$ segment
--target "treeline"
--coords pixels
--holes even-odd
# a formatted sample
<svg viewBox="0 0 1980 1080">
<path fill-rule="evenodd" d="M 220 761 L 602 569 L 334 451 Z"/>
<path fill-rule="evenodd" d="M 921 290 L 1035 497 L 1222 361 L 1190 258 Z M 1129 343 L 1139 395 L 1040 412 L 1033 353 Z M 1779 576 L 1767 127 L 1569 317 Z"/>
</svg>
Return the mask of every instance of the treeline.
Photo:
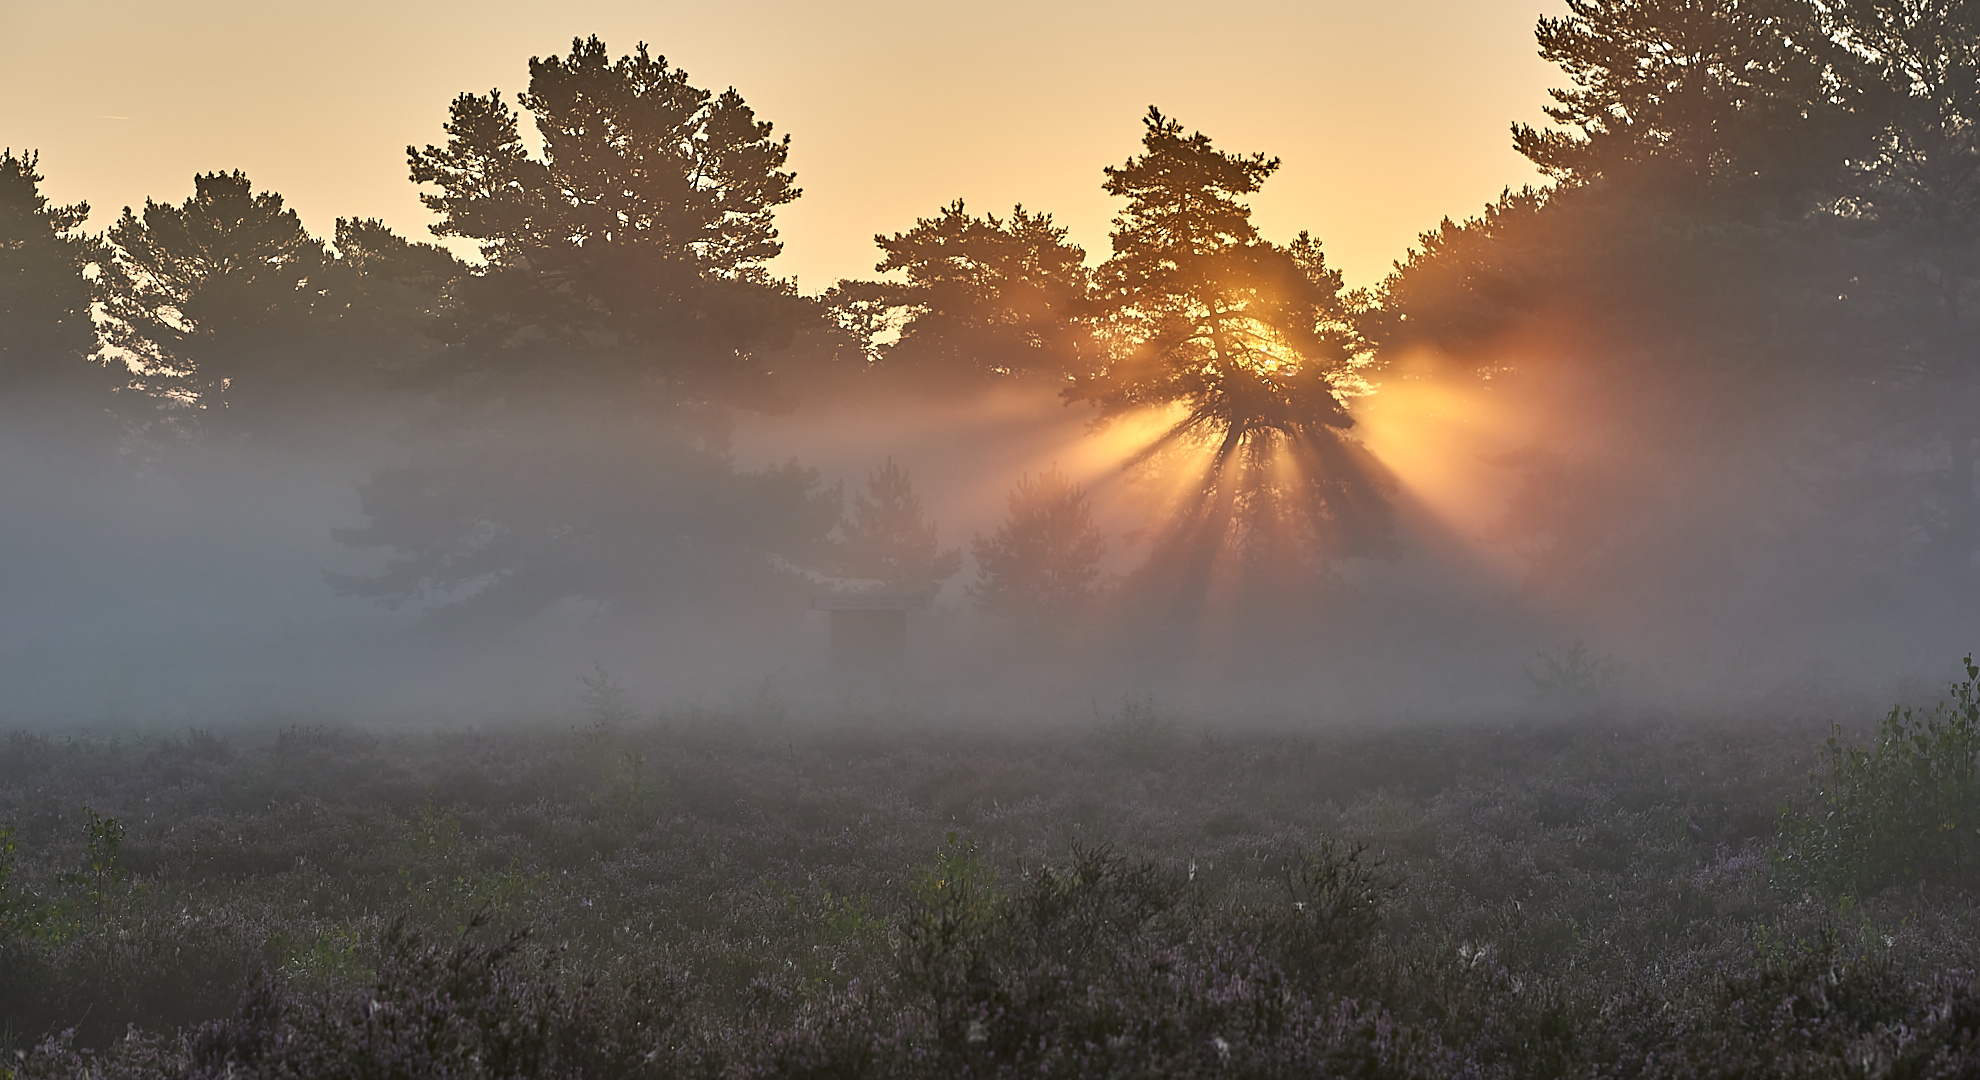
<svg viewBox="0 0 1980 1080">
<path fill-rule="evenodd" d="M 1354 439 L 1354 399 L 1386 381 L 1465 380 L 1536 431 L 1511 463 L 1521 477 L 1498 538 L 1522 550 L 1542 589 L 1669 591 L 1659 561 L 1707 567 L 1691 584 L 1829 596 L 1968 586 L 1980 534 L 1980 353 L 1973 309 L 1980 272 L 1980 3 L 1884 0 L 1570 0 L 1568 15 L 1539 21 L 1539 49 L 1567 75 L 1542 128 L 1514 124 L 1513 143 L 1551 180 L 1428 232 L 1375 289 L 1349 291 L 1307 233 L 1281 244 L 1258 235 L 1246 203 L 1280 164 L 1262 154 L 1232 154 L 1151 107 L 1140 154 L 1105 172 L 1105 190 L 1123 200 L 1108 257 L 1095 263 L 1047 213 L 974 214 L 960 200 L 878 241 L 881 276 L 806 295 L 772 274 L 778 209 L 800 196 L 782 137 L 732 90 L 712 94 L 644 47 L 615 59 L 596 37 L 531 65 L 527 92 L 456 97 L 440 144 L 408 149 L 437 236 L 475 243 L 475 264 L 366 220 L 339 219 L 333 238 L 310 237 L 278 197 L 237 172 L 199 175 L 191 199 L 127 210 L 105 234 L 84 231 L 87 207 L 48 204 L 33 153 L 0 157 L 0 381 L 37 414 L 114 419 L 123 440 L 282 440 L 361 406 L 406 409 L 404 461 L 362 486 L 369 523 L 342 536 L 391 554 L 385 574 L 339 582 L 347 590 L 515 617 L 569 598 L 642 605 L 810 574 L 922 587 L 956 572 L 892 462 L 870 479 L 868 517 L 841 520 L 842 495 L 802 465 L 744 473 L 725 456 L 725 415 L 886 384 L 944 396 L 1009 379 L 1047 380 L 1103 418 L 1165 408 L 1174 423 L 1137 460 L 1192 474 L 1136 581 L 1168 596 L 1203 596 L 1218 573 L 1278 583 L 1350 558 L 1396 554 L 1392 480 Z M 1021 609 L 1090 596 L 1102 543 L 1077 488 L 1055 474 L 1019 485 L 1008 530 L 976 541 L 982 598 Z"/>
<path fill-rule="evenodd" d="M 1385 354 L 1417 349 L 1454 360 L 1541 404 L 1554 430 L 1532 460 L 1511 516 L 1544 581 L 1565 588 L 1612 588 L 1619 567 L 1655 565 L 1660 549 L 1702 551 L 1718 570 L 1700 575 L 1701 591 L 1738 586 L 1858 602 L 1925 592 L 1969 597 L 1980 512 L 1974 480 L 1976 361 L 1973 309 L 1980 156 L 1973 125 L 1980 98 L 1980 6 L 1966 3 L 1572 3 L 1569 16 L 1540 20 L 1540 51 L 1572 77 L 1547 111 L 1556 129 L 1514 125 L 1514 143 L 1555 182 L 1549 190 L 1508 193 L 1478 217 L 1430 231 L 1375 297 Z"/>
</svg>

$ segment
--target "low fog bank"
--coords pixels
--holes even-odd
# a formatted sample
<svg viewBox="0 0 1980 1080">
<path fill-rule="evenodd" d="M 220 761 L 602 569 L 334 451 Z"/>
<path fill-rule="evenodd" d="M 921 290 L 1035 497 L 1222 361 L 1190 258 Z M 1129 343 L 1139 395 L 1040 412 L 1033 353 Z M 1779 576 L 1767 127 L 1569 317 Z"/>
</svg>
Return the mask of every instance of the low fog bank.
<svg viewBox="0 0 1980 1080">
<path fill-rule="evenodd" d="M 1061 406 L 1048 387 L 1019 387 L 962 400 L 899 392 L 818 397 L 795 411 L 718 422 L 587 405 L 437 439 L 384 414 L 275 438 L 104 442 L 11 423 L 1 448 L 0 723 L 10 727 L 115 729 L 337 722 L 370 725 L 578 722 L 604 686 L 628 717 L 699 712 L 1000 725 L 1089 723 L 1139 711 L 1192 722 L 1262 725 L 1358 724 L 1651 712 L 1864 714 L 1898 699 L 1930 698 L 1977 634 L 1971 605 L 1932 587 L 1881 590 L 1811 570 L 1804 544 L 1792 572 L 1764 582 L 1725 560 L 1725 531 L 1666 520 L 1670 544 L 1627 577 L 1608 563 L 1598 588 L 1550 588 L 1545 565 L 1474 520 L 1459 518 L 1399 468 L 1396 558 L 1339 560 L 1298 582 L 1173 605 L 1139 568 L 1158 530 L 1146 475 L 1123 465 L 1133 432 L 1092 428 L 1089 413 Z M 906 663 L 881 675 L 834 669 L 821 593 L 829 590 L 850 501 L 889 457 L 904 469 L 942 546 L 963 556 L 927 609 L 909 613 Z M 1094 601 L 1075 611 L 1026 618 L 982 610 L 970 588 L 981 579 L 971 542 L 996 531 L 1014 482 L 1056 466 L 1083 488 L 1107 545 Z M 1502 457 L 1464 452 L 1481 474 L 1505 467 Z"/>
</svg>

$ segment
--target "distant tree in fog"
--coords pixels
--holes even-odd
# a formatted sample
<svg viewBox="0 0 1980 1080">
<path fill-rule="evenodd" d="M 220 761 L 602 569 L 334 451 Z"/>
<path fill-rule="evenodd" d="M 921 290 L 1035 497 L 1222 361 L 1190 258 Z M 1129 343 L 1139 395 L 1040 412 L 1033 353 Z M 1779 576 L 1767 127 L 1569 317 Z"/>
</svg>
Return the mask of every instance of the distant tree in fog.
<svg viewBox="0 0 1980 1080">
<path fill-rule="evenodd" d="M 670 395 L 751 395 L 766 369 L 760 353 L 786 345 L 813 309 L 768 275 L 765 263 L 780 252 L 773 212 L 800 195 L 786 164 L 790 140 L 776 137 L 733 89 L 718 95 L 690 86 L 687 74 L 640 47 L 613 61 L 598 37 L 574 40 L 569 56 L 531 59 L 529 90 L 516 100 L 532 116 L 543 144 L 540 157 L 524 147 L 517 114 L 497 93 L 459 95 L 451 105 L 445 146 L 408 147 L 412 180 L 438 189 L 420 197 L 440 218 L 433 232 L 478 241 L 487 266 L 462 283 L 460 343 L 485 364 L 542 370 L 565 382 L 605 376 L 645 378 Z"/>
<path fill-rule="evenodd" d="M 1063 374 L 1076 370 L 1091 344 L 1079 317 L 1089 282 L 1084 253 L 1047 214 L 1027 212 L 1019 205 L 1006 217 L 970 215 L 959 199 L 933 218 L 919 219 L 910 231 L 874 237 L 886 256 L 875 269 L 901 275 L 901 280 L 843 282 L 824 298 L 840 315 L 843 323 L 871 342 L 876 361 L 889 368 L 938 376 Z M 883 329 L 898 334 L 892 341 L 873 341 Z"/>
<path fill-rule="evenodd" d="M 92 400 L 120 384 L 119 374 L 91 360 L 99 341 L 91 318 L 92 286 L 86 272 L 105 258 L 100 243 L 79 231 L 89 212 L 87 204 L 52 205 L 39 189 L 38 155 L 30 151 L 17 155 L 10 149 L 0 153 L 0 392 Z"/>
<path fill-rule="evenodd" d="M 1099 561 L 1106 551 L 1106 540 L 1094 524 L 1086 492 L 1054 466 L 1035 477 L 1024 475 L 1009 494 L 1007 518 L 990 537 L 976 536 L 972 546 L 980 577 L 969 589 L 973 598 L 988 611 L 1020 615 L 1063 612 L 1091 599 L 1096 588 Z"/>
<path fill-rule="evenodd" d="M 1220 152 L 1200 133 L 1185 134 L 1182 125 L 1151 107 L 1144 121 L 1143 153 L 1106 170 L 1106 192 L 1128 199 L 1112 234 L 1113 255 L 1097 270 L 1093 306 L 1110 347 L 1097 368 L 1073 383 L 1069 397 L 1094 402 L 1109 414 L 1181 405 L 1182 416 L 1149 450 L 1202 446 L 1202 480 L 1172 530 L 1170 548 L 1202 564 L 1230 542 L 1243 543 L 1288 504 L 1299 509 L 1309 550 L 1324 557 L 1386 552 L 1391 528 L 1380 471 L 1346 432 L 1355 424 L 1342 399 L 1359 387 L 1360 344 L 1339 274 L 1326 266 L 1318 243 L 1305 234 L 1285 247 L 1260 238 L 1244 201 L 1278 168 L 1278 159 Z M 1285 460 L 1298 462 L 1291 472 L 1276 467 Z"/>
<path fill-rule="evenodd" d="M 842 538 L 834 565 L 840 577 L 882 583 L 888 587 L 932 592 L 961 569 L 961 549 L 941 549 L 936 524 L 925 517 L 919 495 L 915 494 L 908 472 L 889 458 L 869 476 L 865 489 L 854 492 L 849 515 L 840 525 Z"/>
<path fill-rule="evenodd" d="M 463 433 L 431 447 L 406 465 L 378 470 L 358 488 L 367 524 L 335 531 L 340 543 L 383 550 L 388 562 L 376 575 L 331 575 L 338 592 L 422 606 L 456 624 L 495 627 L 516 623 L 564 601 L 580 601 L 615 612 L 636 613 L 695 603 L 733 608 L 803 587 L 803 580 L 783 567 L 815 562 L 839 516 L 840 492 L 820 486 L 816 472 L 794 464 L 749 472 L 635 409 L 610 410 L 589 403 L 565 415 L 532 412 L 528 423 Z"/>
<path fill-rule="evenodd" d="M 138 384 L 161 399 L 196 409 L 204 421 L 237 428 L 255 426 L 278 401 L 295 401 L 324 373 L 312 350 L 314 305 L 327 259 L 323 245 L 309 234 L 276 192 L 253 192 L 248 176 L 238 172 L 197 174 L 194 195 L 178 206 L 147 200 L 141 216 L 127 207 L 107 235 L 115 251 L 103 277 L 107 339 L 138 363 Z"/>
</svg>

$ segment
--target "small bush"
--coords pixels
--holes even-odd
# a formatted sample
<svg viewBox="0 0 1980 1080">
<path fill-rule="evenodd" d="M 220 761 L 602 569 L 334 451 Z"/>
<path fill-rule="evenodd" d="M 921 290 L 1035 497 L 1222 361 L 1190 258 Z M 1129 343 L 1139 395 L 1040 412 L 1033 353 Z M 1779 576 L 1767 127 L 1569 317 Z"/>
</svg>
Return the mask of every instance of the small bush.
<svg viewBox="0 0 1980 1080">
<path fill-rule="evenodd" d="M 1592 652 L 1584 642 L 1576 641 L 1567 651 L 1558 656 L 1537 652 L 1538 668 L 1522 665 L 1531 686 L 1531 699 L 1534 707 L 1550 713 L 1573 714 L 1610 708 L 1616 703 L 1622 689 L 1622 667 L 1615 659 Z"/>
<path fill-rule="evenodd" d="M 1287 974 L 1311 990 L 1341 992 L 1347 989 L 1347 974 L 1362 960 L 1373 943 L 1389 887 L 1379 876 L 1379 861 L 1364 861 L 1365 844 L 1346 845 L 1324 839 L 1315 851 L 1302 853 L 1282 870 L 1281 879 L 1285 902 L 1264 912 L 1261 922 L 1268 945 Z"/>
<path fill-rule="evenodd" d="M 462 1080 L 536 1080 L 677 1075 L 674 994 L 633 986 L 607 997 L 588 984 L 566 988 L 551 974 L 529 971 L 516 962 L 522 934 L 491 944 L 480 940 L 478 920 L 452 947 L 428 945 L 419 935 L 395 926 L 379 941 L 380 969 L 374 985 L 356 992 L 302 994 L 265 968 L 247 982 L 233 1016 L 198 1025 L 170 1040 L 132 1033 L 101 1051 L 76 1050 L 72 1032 L 45 1040 L 30 1053 L 19 1054 L 20 1077 L 65 1076 L 200 1078 L 405 1077 L 456 1077 Z"/>
<path fill-rule="evenodd" d="M 1962 659 L 1967 678 L 1950 686 L 1951 699 L 1927 711 L 1895 706 L 1884 718 L 1873 741 L 1867 745 L 1845 743 L 1839 728 L 1827 741 L 1827 774 L 1818 781 L 1811 800 L 1785 821 L 1788 843 L 1780 864 L 1788 879 L 1866 896 L 1888 886 L 1925 881 L 1968 889 L 1980 883 L 1980 700 L 1980 671 L 1970 654 Z"/>
</svg>

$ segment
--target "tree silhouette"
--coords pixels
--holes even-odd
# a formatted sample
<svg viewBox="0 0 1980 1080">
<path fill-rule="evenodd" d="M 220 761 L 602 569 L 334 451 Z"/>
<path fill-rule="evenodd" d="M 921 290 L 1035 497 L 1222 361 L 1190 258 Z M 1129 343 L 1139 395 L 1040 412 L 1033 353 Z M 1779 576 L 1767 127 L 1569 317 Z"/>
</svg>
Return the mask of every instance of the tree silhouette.
<svg viewBox="0 0 1980 1080">
<path fill-rule="evenodd" d="M 85 272 L 105 257 L 99 244 L 79 231 L 89 212 L 87 204 L 52 205 L 39 190 L 38 155 L 30 151 L 17 156 L 11 149 L 0 151 L 0 391 L 85 400 L 115 387 L 116 375 L 90 359 L 99 342 L 91 317 L 92 288 Z"/>
<path fill-rule="evenodd" d="M 1573 77 L 1548 113 L 1572 132 L 1516 129 L 1516 144 L 1561 183 L 1549 191 L 1508 192 L 1480 217 L 1427 232 L 1380 290 L 1381 320 L 1370 320 L 1385 356 L 1448 357 L 1477 365 L 1479 399 L 1538 420 L 1538 437 L 1508 462 L 1522 477 L 1494 530 L 1529 560 L 1533 585 L 1628 604 L 1670 603 L 1678 589 L 1775 588 L 1787 602 L 1893 586 L 1924 547 L 1939 547 L 1965 578 L 1973 514 L 1971 399 L 1955 376 L 1970 351 L 1944 303 L 1963 291 L 1929 253 L 1971 251 L 1951 215 L 1917 215 L 1915 178 L 1897 179 L 1930 156 L 1952 165 L 1960 154 L 1913 154 L 1898 147 L 1959 144 L 1960 100 L 1980 94 L 1959 70 L 1974 38 L 1944 20 L 1948 5 L 1876 3 L 1813 6 L 1777 0 L 1576 0 L 1567 18 L 1541 20 L 1541 48 Z M 1681 550 L 1709 569 L 1679 582 L 1643 570 Z"/>
<path fill-rule="evenodd" d="M 1550 91 L 1555 103 L 1544 111 L 1563 131 L 1513 124 L 1514 146 L 1551 177 L 1566 184 L 1609 182 L 1694 193 L 1714 188 L 1769 192 L 1787 198 L 1833 183 L 1843 159 L 1867 132 L 1856 111 L 1866 103 L 1853 75 L 1860 59 L 1825 32 L 1822 12 L 1808 0 L 1568 0 L 1569 15 L 1540 17 L 1536 33 L 1542 57 L 1560 65 L 1575 87 Z"/>
<path fill-rule="evenodd" d="M 786 345 L 800 328 L 825 325 L 817 306 L 770 277 L 764 264 L 779 252 L 773 212 L 799 195 L 785 164 L 789 143 L 757 119 L 734 90 L 711 95 L 643 46 L 614 60 L 594 37 L 574 40 L 569 55 L 531 59 L 529 85 L 513 109 L 498 90 L 453 100 L 442 146 L 408 147 L 409 173 L 438 219 L 434 234 L 476 240 L 485 263 L 462 269 L 440 250 L 406 242 L 364 222 L 340 225 L 337 270 L 329 293 L 346 336 L 407 336 L 429 327 L 446 342 L 439 356 L 403 344 L 395 366 L 442 388 L 430 442 L 410 465 L 378 470 L 360 490 L 369 524 L 340 532 L 342 542 L 390 552 L 384 574 L 337 580 L 341 589 L 394 602 L 420 601 L 464 621 L 511 622 L 574 598 L 627 612 L 691 601 L 736 603 L 802 586 L 791 565 L 815 565 L 840 517 L 841 495 L 801 467 L 740 471 L 723 450 L 727 405 L 763 400 L 767 351 Z M 541 151 L 526 147 L 519 126 L 525 114 L 534 121 Z"/>
<path fill-rule="evenodd" d="M 1076 368 L 1087 341 L 1077 318 L 1088 284 L 1085 254 L 1047 214 L 1028 213 L 1019 205 L 1005 218 L 970 215 L 960 200 L 944 207 L 938 217 L 919 219 L 910 231 L 874 238 L 886 255 L 875 269 L 904 276 L 901 282 L 842 282 L 829 297 L 845 325 L 870 342 L 884 329 L 897 329 L 898 339 L 873 348 L 880 362 L 891 367 L 938 373 L 1008 376 L 1040 372 L 1058 376 Z"/>
<path fill-rule="evenodd" d="M 1943 463 L 1919 484 L 1918 517 L 1942 581 L 1966 591 L 1976 586 L 1970 563 L 1980 547 L 1980 353 L 1973 344 L 1980 339 L 1980 5 L 1968 2 L 1908 3 L 1891 0 L 1851 0 L 1833 6 L 1832 19 L 1837 35 L 1852 54 L 1863 58 L 1864 95 L 1882 103 L 1875 145 L 1855 157 L 1848 210 L 1854 223 L 1873 222 L 1883 234 L 1878 257 L 1851 286 L 1875 320 L 1873 352 L 1882 360 L 1874 385 L 1896 399 L 1894 420 L 1923 437 L 1924 459 Z"/>
<path fill-rule="evenodd" d="M 789 146 L 730 89 L 718 96 L 689 85 L 687 74 L 639 46 L 633 54 L 612 61 L 602 40 L 574 39 L 569 57 L 532 58 L 529 90 L 517 99 L 533 118 L 543 146 L 539 157 L 524 148 L 516 113 L 497 92 L 459 95 L 451 105 L 445 146 L 408 147 L 412 180 L 439 188 L 420 197 L 440 218 L 434 233 L 477 240 L 488 266 L 465 284 L 463 341 L 487 356 L 514 346 L 522 357 L 585 358 L 584 368 L 560 367 L 560 380 L 591 372 L 630 372 L 660 379 L 676 391 L 736 390 L 762 374 L 755 353 L 784 344 L 807 308 L 763 268 L 780 251 L 773 211 L 800 195 L 785 165 Z"/>
<path fill-rule="evenodd" d="M 1305 234 L 1284 248 L 1260 239 L 1244 202 L 1278 168 L 1278 160 L 1220 152 L 1200 133 L 1184 135 L 1182 125 L 1151 108 L 1145 119 L 1144 153 L 1107 172 L 1106 192 L 1129 200 L 1112 233 L 1113 256 L 1098 269 L 1094 306 L 1112 346 L 1102 368 L 1075 383 L 1069 395 L 1097 403 L 1110 414 L 1148 406 L 1183 406 L 1183 415 L 1143 456 L 1193 442 L 1209 449 L 1202 484 L 1178 520 L 1169 548 L 1187 552 L 1199 571 L 1228 542 L 1246 543 L 1250 526 L 1279 518 L 1277 504 L 1291 502 L 1306 522 L 1308 547 L 1321 557 L 1386 551 L 1389 524 L 1379 471 L 1345 432 L 1354 425 L 1340 395 L 1357 385 L 1358 342 L 1336 272 L 1326 267 L 1318 244 Z"/>
<path fill-rule="evenodd" d="M 1508 314 L 1519 304 L 1577 324 L 1605 360 L 1608 387 L 1630 387 L 1631 413 L 1654 401 L 1683 402 L 1662 419 L 1663 433 L 1721 422 L 1740 432 L 1822 395 L 1850 403 L 1822 419 L 1806 418 L 1839 473 L 1883 461 L 1857 502 L 1888 524 L 1830 522 L 1819 532 L 1883 534 L 1886 561 L 1923 547 L 1941 585 L 1972 586 L 1970 563 L 1980 544 L 1980 361 L 1972 347 L 1980 288 L 1980 6 L 1964 2 L 1757 0 L 1571 0 L 1569 16 L 1539 22 L 1541 51 L 1571 75 L 1575 89 L 1556 91 L 1549 117 L 1573 131 L 1541 131 L 1515 124 L 1515 145 L 1564 186 L 1504 235 L 1522 250 L 1448 223 L 1403 268 L 1413 327 L 1390 327 L 1405 338 L 1451 329 L 1459 312 Z M 1421 303 L 1463 274 L 1457 244 L 1500 264 L 1442 295 L 1468 304 Z M 1615 370 L 1622 357 L 1640 370 Z"/>
<path fill-rule="evenodd" d="M 1071 610 L 1092 599 L 1106 542 L 1093 521 L 1086 493 L 1054 466 L 1035 477 L 1023 475 L 1008 497 L 1008 517 L 990 537 L 977 536 L 971 547 L 979 569 L 979 580 L 969 588 L 973 598 L 986 609 L 1004 614 L 1035 615 Z"/>
<path fill-rule="evenodd" d="M 322 275 L 323 289 L 316 303 L 329 350 L 350 358 L 362 357 L 384 383 L 402 390 L 434 381 L 433 360 L 451 315 L 451 293 L 468 271 L 458 258 L 437 245 L 410 241 L 397 235 L 377 219 L 337 219 L 331 259 Z"/>
<path fill-rule="evenodd" d="M 932 592 L 961 569 L 961 549 L 940 549 L 936 524 L 924 517 L 920 497 L 914 492 L 908 472 L 889 458 L 869 476 L 865 489 L 854 493 L 849 517 L 841 523 L 842 540 L 836 562 L 841 576 L 902 590 Z"/>
<path fill-rule="evenodd" d="M 302 389 L 323 374 L 308 348 L 315 295 L 327 257 L 321 243 L 309 236 L 278 193 L 253 191 L 247 175 L 238 172 L 197 174 L 194 195 L 176 206 L 147 199 L 142 217 L 127 207 L 108 235 L 116 253 L 104 276 L 107 340 L 136 360 L 139 385 L 158 398 L 194 407 L 208 420 L 233 427 L 253 426 L 274 401 L 302 397 Z"/>
</svg>

